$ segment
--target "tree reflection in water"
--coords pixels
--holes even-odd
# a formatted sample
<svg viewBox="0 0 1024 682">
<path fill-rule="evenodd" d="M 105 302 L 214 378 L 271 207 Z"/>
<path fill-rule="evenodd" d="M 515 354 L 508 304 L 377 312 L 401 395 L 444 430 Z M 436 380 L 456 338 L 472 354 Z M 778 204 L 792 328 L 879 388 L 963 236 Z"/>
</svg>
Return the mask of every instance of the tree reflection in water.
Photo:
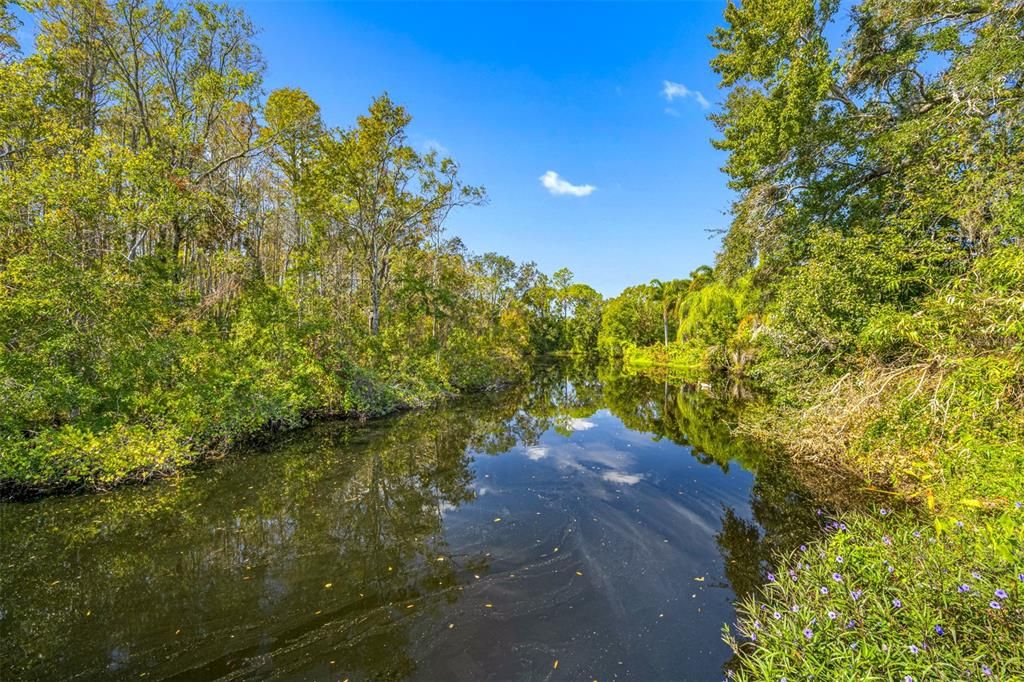
<svg viewBox="0 0 1024 682">
<path fill-rule="evenodd" d="M 209 679 L 223 676 L 323 678 L 343 673 L 353 679 L 398 679 L 423 674 L 424 637 L 448 627 L 446 619 L 477 575 L 487 577 L 494 559 L 476 543 L 450 533 L 446 516 L 479 505 L 474 457 L 506 453 L 573 434 L 606 408 L 629 430 L 684 446 L 678 453 L 727 472 L 732 462 L 755 474 L 747 510 L 723 505 L 715 541 L 731 591 L 742 597 L 757 587 L 773 551 L 792 548 L 812 534 L 815 520 L 806 499 L 781 465 L 732 433 L 735 406 L 708 393 L 603 368 L 596 372 L 584 361 L 539 365 L 531 381 L 499 394 L 471 397 L 453 404 L 369 423 L 334 422 L 280 437 L 257 453 L 213 463 L 177 480 L 105 494 L 2 505 L 5 558 L 0 584 L 3 678 L 130 677 Z M 573 512 L 583 520 L 605 513 L 609 522 L 625 517 L 610 497 L 599 504 L 575 497 Z M 652 530 L 673 520 L 650 518 Z M 650 488 L 646 501 L 666 493 Z M 615 622 L 577 624 L 615 628 Z M 560 478 L 548 482 L 556 495 Z"/>
</svg>

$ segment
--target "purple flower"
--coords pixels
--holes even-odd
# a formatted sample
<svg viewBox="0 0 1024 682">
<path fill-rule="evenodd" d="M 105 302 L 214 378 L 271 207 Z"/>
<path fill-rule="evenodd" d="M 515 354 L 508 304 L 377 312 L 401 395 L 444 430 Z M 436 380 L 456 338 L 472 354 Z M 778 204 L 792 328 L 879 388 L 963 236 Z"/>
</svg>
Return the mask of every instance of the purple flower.
<svg viewBox="0 0 1024 682">
<path fill-rule="evenodd" d="M 941 636 L 945 634 L 945 632 L 944 628 L 940 625 L 936 625 L 934 629 L 937 634 Z"/>
<path fill-rule="evenodd" d="M 828 616 L 831 620 L 835 620 L 836 619 L 838 614 L 835 612 L 830 610 L 829 612 L 828 610 Z"/>
<path fill-rule="evenodd" d="M 803 631 L 805 638 L 810 639 L 813 637 L 813 631 L 809 628 L 805 628 Z"/>
<path fill-rule="evenodd" d="M 795 613 L 797 613 L 799 610 L 799 606 L 794 604 L 794 605 L 791 606 L 791 611 Z"/>
<path fill-rule="evenodd" d="M 805 545 L 800 545 L 799 549 L 800 549 L 801 552 L 806 552 L 807 550 L 807 546 Z"/>
<path fill-rule="evenodd" d="M 891 539 L 888 535 L 884 535 L 883 534 L 882 539 L 883 544 L 887 545 L 887 546 L 891 545 Z"/>
<path fill-rule="evenodd" d="M 845 523 L 840 523 L 838 527 L 841 531 L 846 531 L 847 529 L 847 527 Z"/>
<path fill-rule="evenodd" d="M 902 603 L 900 599 L 896 598 L 895 597 L 892 601 L 893 606 L 896 608 L 900 608 L 902 607 Z"/>
<path fill-rule="evenodd" d="M 989 604 L 991 608 L 998 610 L 1002 608 L 1001 603 L 997 601 L 993 600 Z"/>
<path fill-rule="evenodd" d="M 833 580 L 837 582 L 842 582 L 842 577 L 840 573 L 834 572 L 832 575 Z"/>
<path fill-rule="evenodd" d="M 920 538 L 921 536 L 921 535 L 920 531 L 915 531 L 911 534 L 916 538 Z"/>
<path fill-rule="evenodd" d="M 836 562 L 839 563 L 843 563 L 844 561 L 843 557 L 841 556 L 837 556 L 836 558 Z"/>
<path fill-rule="evenodd" d="M 851 619 L 846 625 L 846 629 L 853 629 L 856 625 L 856 621 Z"/>
<path fill-rule="evenodd" d="M 894 572 L 894 568 L 892 565 L 888 565 L 887 568 L 888 573 L 892 574 Z"/>
<path fill-rule="evenodd" d="M 776 578 L 774 574 L 769 572 L 767 575 L 767 578 L 769 582 L 775 582 Z"/>
<path fill-rule="evenodd" d="M 829 592 L 828 588 L 824 586 L 820 588 L 820 593 L 823 595 L 827 595 Z"/>
<path fill-rule="evenodd" d="M 909 646 L 909 652 L 915 655 L 918 654 L 920 650 L 917 646 L 913 644 Z"/>
<path fill-rule="evenodd" d="M 855 600 L 858 600 L 862 594 L 862 590 L 857 589 L 850 592 L 850 596 Z"/>
<path fill-rule="evenodd" d="M 888 510 L 885 508 L 881 508 L 879 511 L 880 515 L 883 516 L 887 515 L 888 514 Z"/>
<path fill-rule="evenodd" d="M 991 668 L 986 665 L 982 665 L 981 669 L 984 676 L 991 676 L 992 672 Z"/>
<path fill-rule="evenodd" d="M 962 521 L 958 520 L 956 522 L 957 527 L 962 528 L 964 527 L 964 523 Z"/>
<path fill-rule="evenodd" d="M 759 620 L 755 620 L 753 624 L 754 628 L 756 629 L 760 629 L 761 627 L 760 621 Z"/>
<path fill-rule="evenodd" d="M 782 615 L 777 611 L 776 610 L 773 614 L 773 618 L 777 620 L 780 619 L 781 619 Z"/>
<path fill-rule="evenodd" d="M 996 589 L 994 593 L 997 598 L 1001 600 L 1005 599 L 1009 596 L 1008 595 L 1006 591 L 1002 589 Z"/>
<path fill-rule="evenodd" d="M 1017 501 L 1016 503 L 1015 501 L 1015 506 L 1017 509 L 1021 509 L 1024 504 L 1023 502 Z"/>
<path fill-rule="evenodd" d="M 971 588 L 970 587 L 969 585 L 965 584 L 961 584 L 957 589 L 958 592 L 962 593 L 969 592 Z"/>
<path fill-rule="evenodd" d="M 1021 573 L 1017 575 L 1019 581 L 1024 582 L 1024 573 Z"/>
<path fill-rule="evenodd" d="M 982 577 L 979 572 L 974 571 L 973 570 L 971 574 L 976 580 L 980 580 Z"/>
<path fill-rule="evenodd" d="M 905 675 L 904 680 L 904 682 L 915 682 L 915 681 L 913 677 L 909 675 Z"/>
</svg>

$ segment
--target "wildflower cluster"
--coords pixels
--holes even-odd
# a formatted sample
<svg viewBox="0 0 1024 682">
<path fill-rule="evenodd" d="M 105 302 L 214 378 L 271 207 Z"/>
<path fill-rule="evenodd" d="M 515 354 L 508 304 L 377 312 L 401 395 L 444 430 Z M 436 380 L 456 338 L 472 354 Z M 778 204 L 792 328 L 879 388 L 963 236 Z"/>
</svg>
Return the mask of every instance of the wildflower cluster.
<svg viewBox="0 0 1024 682">
<path fill-rule="evenodd" d="M 741 603 L 735 630 L 726 629 L 725 638 L 737 653 L 736 679 L 748 680 L 869 678 L 911 680 L 944 679 L 1023 679 L 1024 670 L 1024 557 L 1016 550 L 1008 557 L 987 542 L 989 528 L 979 522 L 951 523 L 940 532 L 908 512 L 886 510 L 872 514 L 861 513 L 828 523 L 822 539 L 784 558 L 780 567 L 795 579 L 766 583 L 762 593 Z M 1024 527 L 1024 513 L 1011 511 L 1018 516 L 1016 528 Z"/>
</svg>

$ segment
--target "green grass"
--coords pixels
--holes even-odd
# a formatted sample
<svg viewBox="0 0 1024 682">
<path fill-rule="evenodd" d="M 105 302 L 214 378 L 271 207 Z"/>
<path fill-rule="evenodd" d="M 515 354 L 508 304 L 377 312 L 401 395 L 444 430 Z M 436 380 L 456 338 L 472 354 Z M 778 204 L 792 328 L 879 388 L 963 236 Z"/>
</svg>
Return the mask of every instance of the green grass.
<svg viewBox="0 0 1024 682">
<path fill-rule="evenodd" d="M 1024 679 L 1024 556 L 1021 552 L 1024 514 L 1017 503 L 997 515 L 946 524 L 923 524 L 913 510 L 897 514 L 883 510 L 848 514 L 828 523 L 825 536 L 782 558 L 775 575 L 768 574 L 763 592 L 739 604 L 739 619 L 733 629 L 726 627 L 725 637 L 738 654 L 732 675 L 738 680 L 905 680 Z"/>
</svg>

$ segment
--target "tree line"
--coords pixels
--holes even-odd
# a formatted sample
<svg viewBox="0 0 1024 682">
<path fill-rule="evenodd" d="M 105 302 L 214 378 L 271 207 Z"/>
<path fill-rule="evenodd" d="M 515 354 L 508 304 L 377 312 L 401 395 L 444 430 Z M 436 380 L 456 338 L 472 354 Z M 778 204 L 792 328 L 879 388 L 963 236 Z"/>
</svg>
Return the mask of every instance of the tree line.
<svg viewBox="0 0 1024 682">
<path fill-rule="evenodd" d="M 0 10 L 0 266 L 0 380 L 7 402 L 0 422 L 1 480 L 15 486 L 107 485 L 173 470 L 209 448 L 221 448 L 262 428 L 294 425 L 315 414 L 375 414 L 463 390 L 492 386 L 519 377 L 529 354 L 593 347 L 602 297 L 563 269 L 551 276 L 497 254 L 474 255 L 444 227 L 451 212 L 487 203 L 486 189 L 465 182 L 457 162 L 434 151 L 417 150 L 409 139 L 410 113 L 384 93 L 348 128 L 327 125 L 316 102 L 299 88 L 263 89 L 264 62 L 255 40 L 256 30 L 243 11 L 219 3 L 140 0 L 46 0 L 20 4 L 37 29 L 33 49 L 22 49 L 15 38 L 20 21 L 10 8 Z"/>
</svg>

